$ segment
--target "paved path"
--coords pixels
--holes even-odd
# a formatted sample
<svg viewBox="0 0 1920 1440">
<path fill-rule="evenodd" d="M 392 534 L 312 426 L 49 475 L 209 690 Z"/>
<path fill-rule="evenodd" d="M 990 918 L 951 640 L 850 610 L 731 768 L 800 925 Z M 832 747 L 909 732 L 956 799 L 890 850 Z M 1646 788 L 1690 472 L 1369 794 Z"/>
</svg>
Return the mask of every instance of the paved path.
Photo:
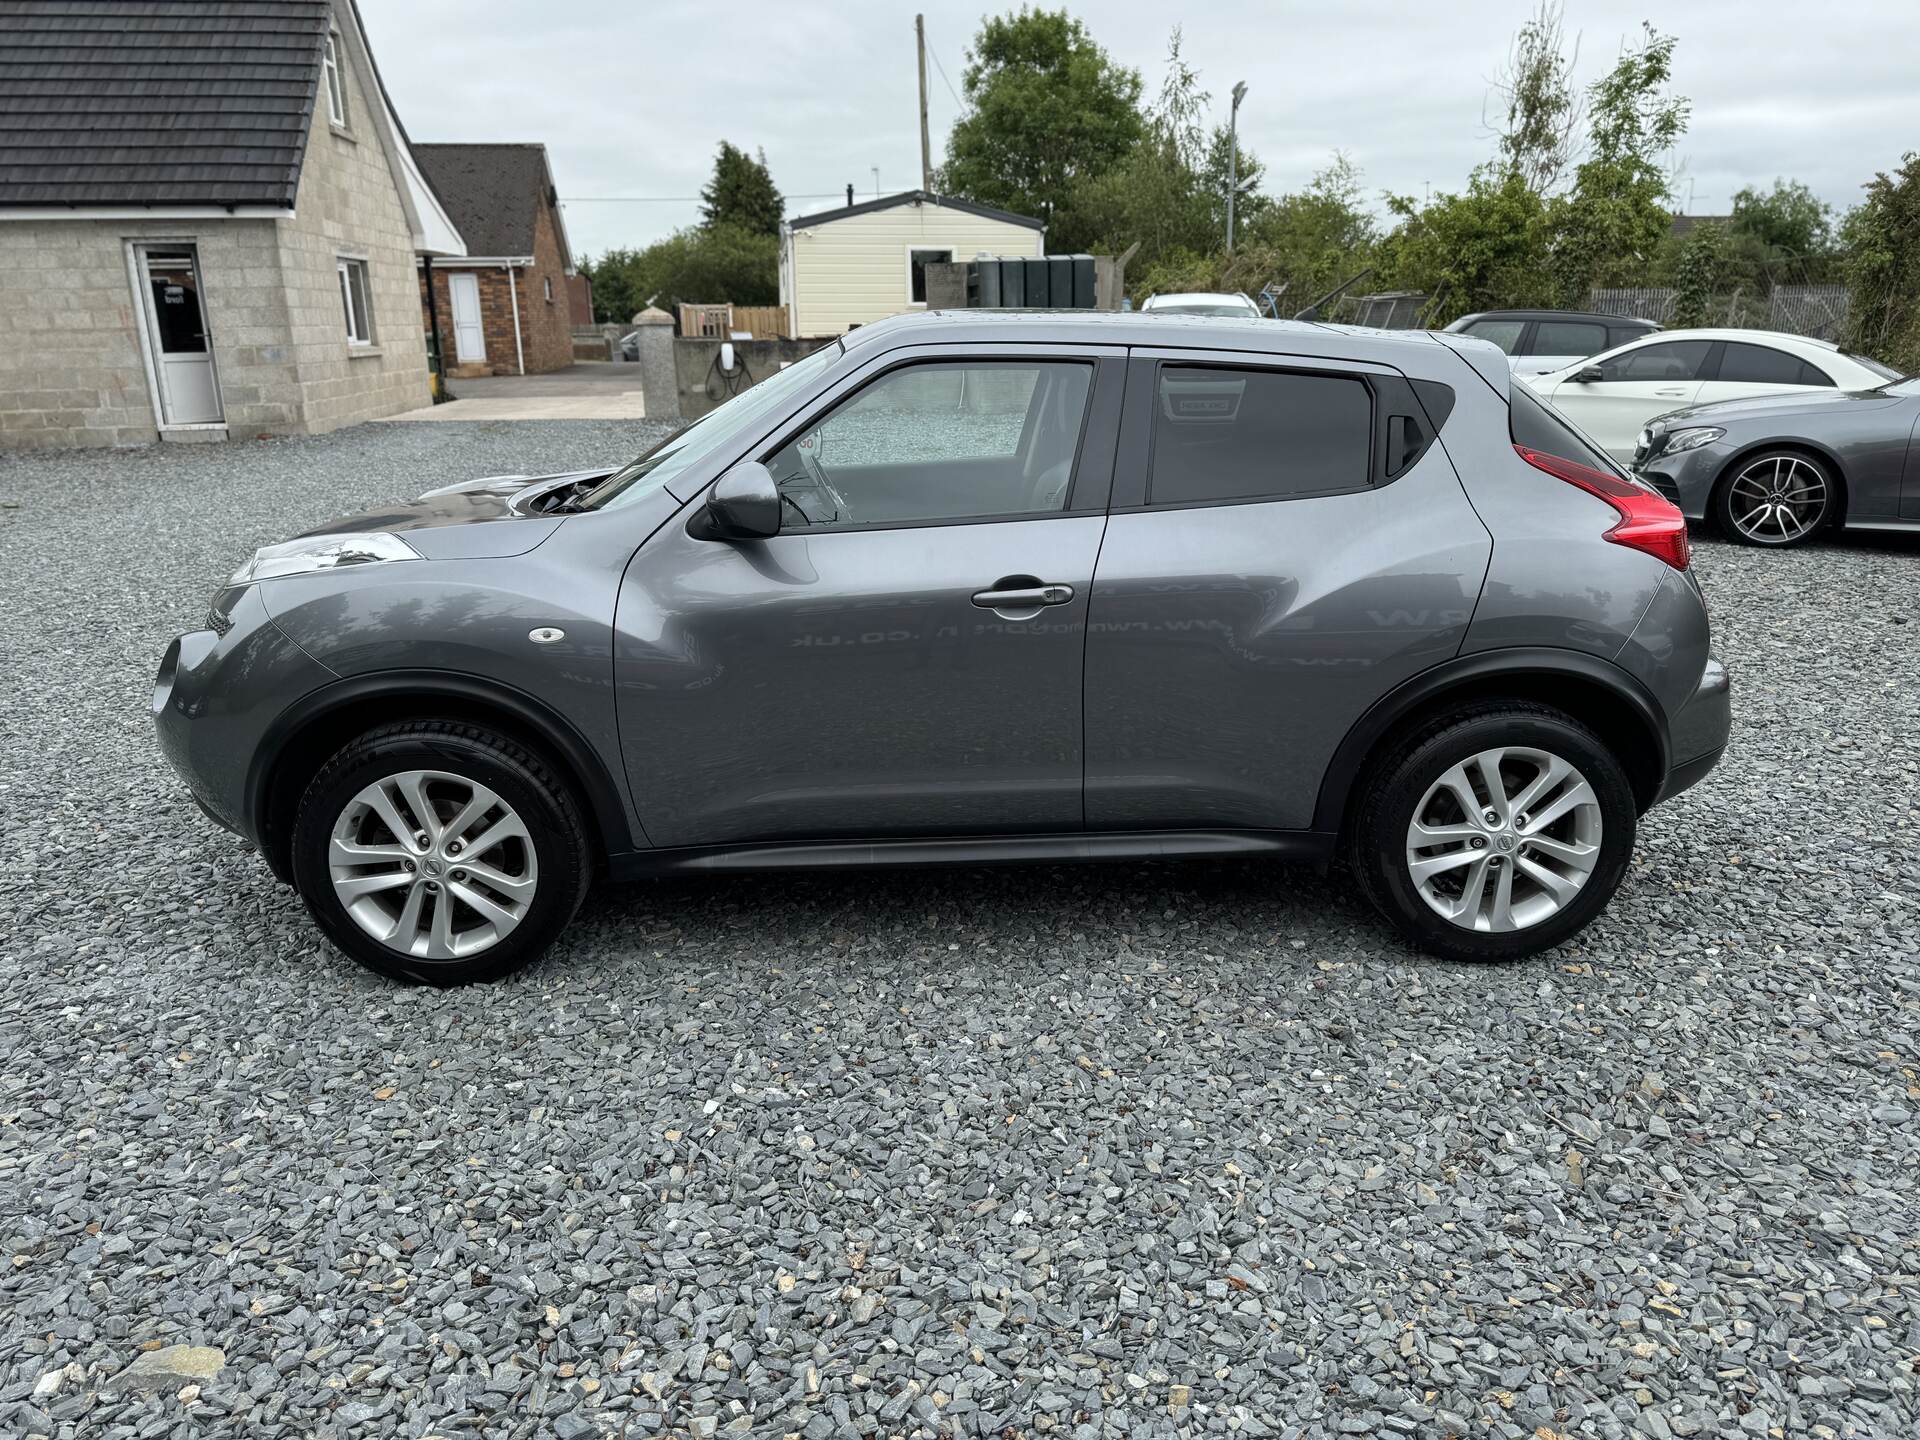
<svg viewBox="0 0 1920 1440">
<path fill-rule="evenodd" d="M 638 366 L 614 362 L 590 362 L 543 374 L 449 380 L 448 387 L 454 400 L 385 418 L 392 421 L 441 421 L 642 419 L 645 413 Z"/>
</svg>

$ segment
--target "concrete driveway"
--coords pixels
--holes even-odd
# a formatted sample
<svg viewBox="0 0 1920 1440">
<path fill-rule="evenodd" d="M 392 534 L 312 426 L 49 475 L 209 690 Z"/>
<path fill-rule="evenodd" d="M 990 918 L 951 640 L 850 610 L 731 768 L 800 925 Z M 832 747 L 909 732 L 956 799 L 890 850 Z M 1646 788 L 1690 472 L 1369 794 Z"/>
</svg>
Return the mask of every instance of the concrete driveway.
<svg viewBox="0 0 1920 1440">
<path fill-rule="evenodd" d="M 637 420 L 645 417 L 639 365 L 616 362 L 589 362 L 542 374 L 448 380 L 447 388 L 453 400 L 388 417 L 390 421 L 595 420 Z"/>
</svg>

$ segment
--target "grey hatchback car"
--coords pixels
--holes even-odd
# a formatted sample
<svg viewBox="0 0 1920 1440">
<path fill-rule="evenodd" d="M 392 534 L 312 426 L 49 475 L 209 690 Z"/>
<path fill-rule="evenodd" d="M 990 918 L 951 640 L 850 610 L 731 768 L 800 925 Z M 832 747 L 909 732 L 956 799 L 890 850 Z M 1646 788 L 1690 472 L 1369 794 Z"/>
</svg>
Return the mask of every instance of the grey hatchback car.
<svg viewBox="0 0 1920 1440">
<path fill-rule="evenodd" d="M 1562 942 L 1592 919 L 1622 881 L 1640 812 L 1705 775 L 1729 735 L 1729 696 L 1677 509 L 1621 472 L 1518 385 L 1499 350 L 1464 337 L 1196 317 L 967 311 L 918 315 L 864 327 L 755 386 L 619 469 L 463 482 L 260 550 L 215 597 L 207 625 L 167 648 L 152 700 L 163 748 L 208 816 L 251 841 L 340 949 L 387 975 L 440 984 L 499 976 L 546 950 L 596 878 L 765 869 L 1244 854 L 1348 861 L 1361 890 L 1412 942 L 1444 957 L 1513 958 Z"/>
</svg>

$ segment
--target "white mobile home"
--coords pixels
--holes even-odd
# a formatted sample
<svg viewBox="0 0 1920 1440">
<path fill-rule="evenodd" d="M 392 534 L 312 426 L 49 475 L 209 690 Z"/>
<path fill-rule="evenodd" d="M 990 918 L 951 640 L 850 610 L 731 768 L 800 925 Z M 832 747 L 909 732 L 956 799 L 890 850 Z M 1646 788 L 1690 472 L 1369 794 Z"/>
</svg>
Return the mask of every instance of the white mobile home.
<svg viewBox="0 0 1920 1440">
<path fill-rule="evenodd" d="M 911 191 L 788 220 L 781 228 L 780 299 L 787 308 L 789 337 L 838 335 L 850 328 L 925 306 L 924 266 L 929 263 L 969 260 L 979 255 L 1043 256 L 1045 224 L 1038 220 L 956 198 Z"/>
</svg>

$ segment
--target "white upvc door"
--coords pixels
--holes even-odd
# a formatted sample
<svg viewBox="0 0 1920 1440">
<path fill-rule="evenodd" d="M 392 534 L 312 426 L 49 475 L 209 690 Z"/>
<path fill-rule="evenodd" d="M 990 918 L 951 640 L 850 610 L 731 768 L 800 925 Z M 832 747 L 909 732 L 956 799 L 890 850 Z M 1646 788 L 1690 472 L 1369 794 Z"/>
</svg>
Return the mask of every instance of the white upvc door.
<svg viewBox="0 0 1920 1440">
<path fill-rule="evenodd" d="M 172 426 L 219 424 L 223 418 L 195 248 L 190 245 L 136 246 L 137 269 L 164 424 Z"/>
<path fill-rule="evenodd" d="M 449 271 L 449 283 L 454 326 L 456 359 L 461 364 L 483 362 L 486 358 L 486 353 L 477 278 L 471 271 Z"/>
</svg>

